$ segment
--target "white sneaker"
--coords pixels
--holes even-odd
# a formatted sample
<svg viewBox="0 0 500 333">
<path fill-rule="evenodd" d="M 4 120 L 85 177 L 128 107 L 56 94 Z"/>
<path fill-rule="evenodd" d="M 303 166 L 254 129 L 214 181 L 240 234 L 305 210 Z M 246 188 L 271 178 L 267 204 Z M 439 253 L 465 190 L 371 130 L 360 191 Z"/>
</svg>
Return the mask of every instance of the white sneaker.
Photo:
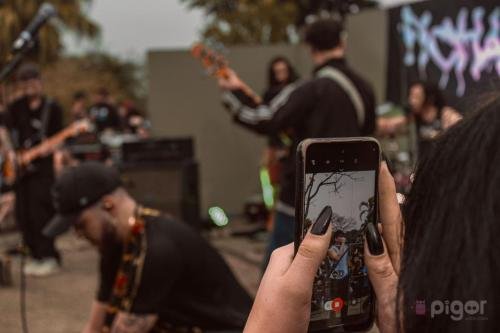
<svg viewBox="0 0 500 333">
<path fill-rule="evenodd" d="M 30 258 L 26 258 L 25 261 L 24 269 L 23 270 L 25 275 L 32 275 L 33 272 L 37 269 L 40 264 L 39 260 L 34 259 Z"/>
<path fill-rule="evenodd" d="M 28 275 L 38 277 L 43 277 L 47 276 L 52 275 L 59 272 L 60 268 L 56 259 L 54 258 L 46 258 L 38 261 L 34 261 L 31 266 L 26 265 L 25 274 Z"/>
</svg>

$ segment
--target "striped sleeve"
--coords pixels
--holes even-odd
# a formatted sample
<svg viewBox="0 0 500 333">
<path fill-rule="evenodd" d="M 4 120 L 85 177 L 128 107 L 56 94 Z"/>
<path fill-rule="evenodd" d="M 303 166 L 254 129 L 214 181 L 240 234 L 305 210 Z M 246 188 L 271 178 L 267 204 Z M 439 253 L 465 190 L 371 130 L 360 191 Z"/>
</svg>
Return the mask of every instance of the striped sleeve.
<svg viewBox="0 0 500 333">
<path fill-rule="evenodd" d="M 289 121 L 297 111 L 298 103 L 293 103 L 293 99 L 300 99 L 300 95 L 296 93 L 300 84 L 294 83 L 287 86 L 267 105 L 263 104 L 253 107 L 245 104 L 233 93 L 228 91 L 223 94 L 222 98 L 224 104 L 233 116 L 236 122 L 259 133 L 266 134 L 271 134 L 278 130 L 285 128 L 289 126 Z"/>
</svg>

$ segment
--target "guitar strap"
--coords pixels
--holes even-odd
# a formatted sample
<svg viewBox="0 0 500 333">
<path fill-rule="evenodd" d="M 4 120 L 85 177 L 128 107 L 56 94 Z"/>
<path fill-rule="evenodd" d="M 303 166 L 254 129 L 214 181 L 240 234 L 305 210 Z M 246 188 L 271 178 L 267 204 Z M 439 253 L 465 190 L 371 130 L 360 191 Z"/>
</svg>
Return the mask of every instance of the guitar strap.
<svg viewBox="0 0 500 333">
<path fill-rule="evenodd" d="M 50 97 L 46 97 L 43 108 L 41 114 L 41 122 L 40 137 L 42 141 L 47 138 L 48 126 L 50 118 L 51 108 L 52 104 L 52 100 Z"/>
<path fill-rule="evenodd" d="M 366 114 L 365 106 L 361 95 L 356 87 L 349 77 L 348 77 L 338 69 L 329 66 L 320 70 L 317 74 L 318 77 L 323 77 L 328 78 L 337 83 L 339 87 L 343 89 L 351 101 L 355 109 L 359 127 L 361 131 L 364 126 L 365 122 Z"/>
</svg>

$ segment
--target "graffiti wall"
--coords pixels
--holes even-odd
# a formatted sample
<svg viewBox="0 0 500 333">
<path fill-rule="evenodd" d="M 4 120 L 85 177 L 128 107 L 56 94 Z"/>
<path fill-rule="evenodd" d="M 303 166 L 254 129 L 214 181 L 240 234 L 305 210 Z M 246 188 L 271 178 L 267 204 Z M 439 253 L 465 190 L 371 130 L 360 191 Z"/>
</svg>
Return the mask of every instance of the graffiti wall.
<svg viewBox="0 0 500 333">
<path fill-rule="evenodd" d="M 449 103 L 459 109 L 465 105 L 465 101 L 476 98 L 479 91 L 500 89 L 500 3 L 496 0 L 471 1 L 459 0 L 424 1 L 423 2 L 391 9 L 389 13 L 390 21 L 390 32 L 388 79 L 388 99 L 397 102 L 404 102 L 407 92 L 407 88 L 410 83 L 419 80 L 431 81 L 439 85 L 445 91 Z"/>
</svg>

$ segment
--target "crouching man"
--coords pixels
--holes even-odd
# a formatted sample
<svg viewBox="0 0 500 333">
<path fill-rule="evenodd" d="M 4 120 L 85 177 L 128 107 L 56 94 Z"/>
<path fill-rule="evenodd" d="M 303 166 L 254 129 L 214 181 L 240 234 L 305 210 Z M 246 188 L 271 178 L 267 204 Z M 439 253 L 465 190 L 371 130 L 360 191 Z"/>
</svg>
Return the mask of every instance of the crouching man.
<svg viewBox="0 0 500 333">
<path fill-rule="evenodd" d="M 241 332 L 252 304 L 251 298 L 238 282 L 222 258 L 204 239 L 188 226 L 161 215 L 158 211 L 143 207 L 134 200 L 122 186 L 118 172 L 114 169 L 95 162 L 88 162 L 66 170 L 56 182 L 53 192 L 57 215 L 43 232 L 53 237 L 64 232 L 73 226 L 76 232 L 91 242 L 100 251 L 100 283 L 96 299 L 92 305 L 90 318 L 84 330 L 85 333 L 100 332 Z"/>
</svg>

